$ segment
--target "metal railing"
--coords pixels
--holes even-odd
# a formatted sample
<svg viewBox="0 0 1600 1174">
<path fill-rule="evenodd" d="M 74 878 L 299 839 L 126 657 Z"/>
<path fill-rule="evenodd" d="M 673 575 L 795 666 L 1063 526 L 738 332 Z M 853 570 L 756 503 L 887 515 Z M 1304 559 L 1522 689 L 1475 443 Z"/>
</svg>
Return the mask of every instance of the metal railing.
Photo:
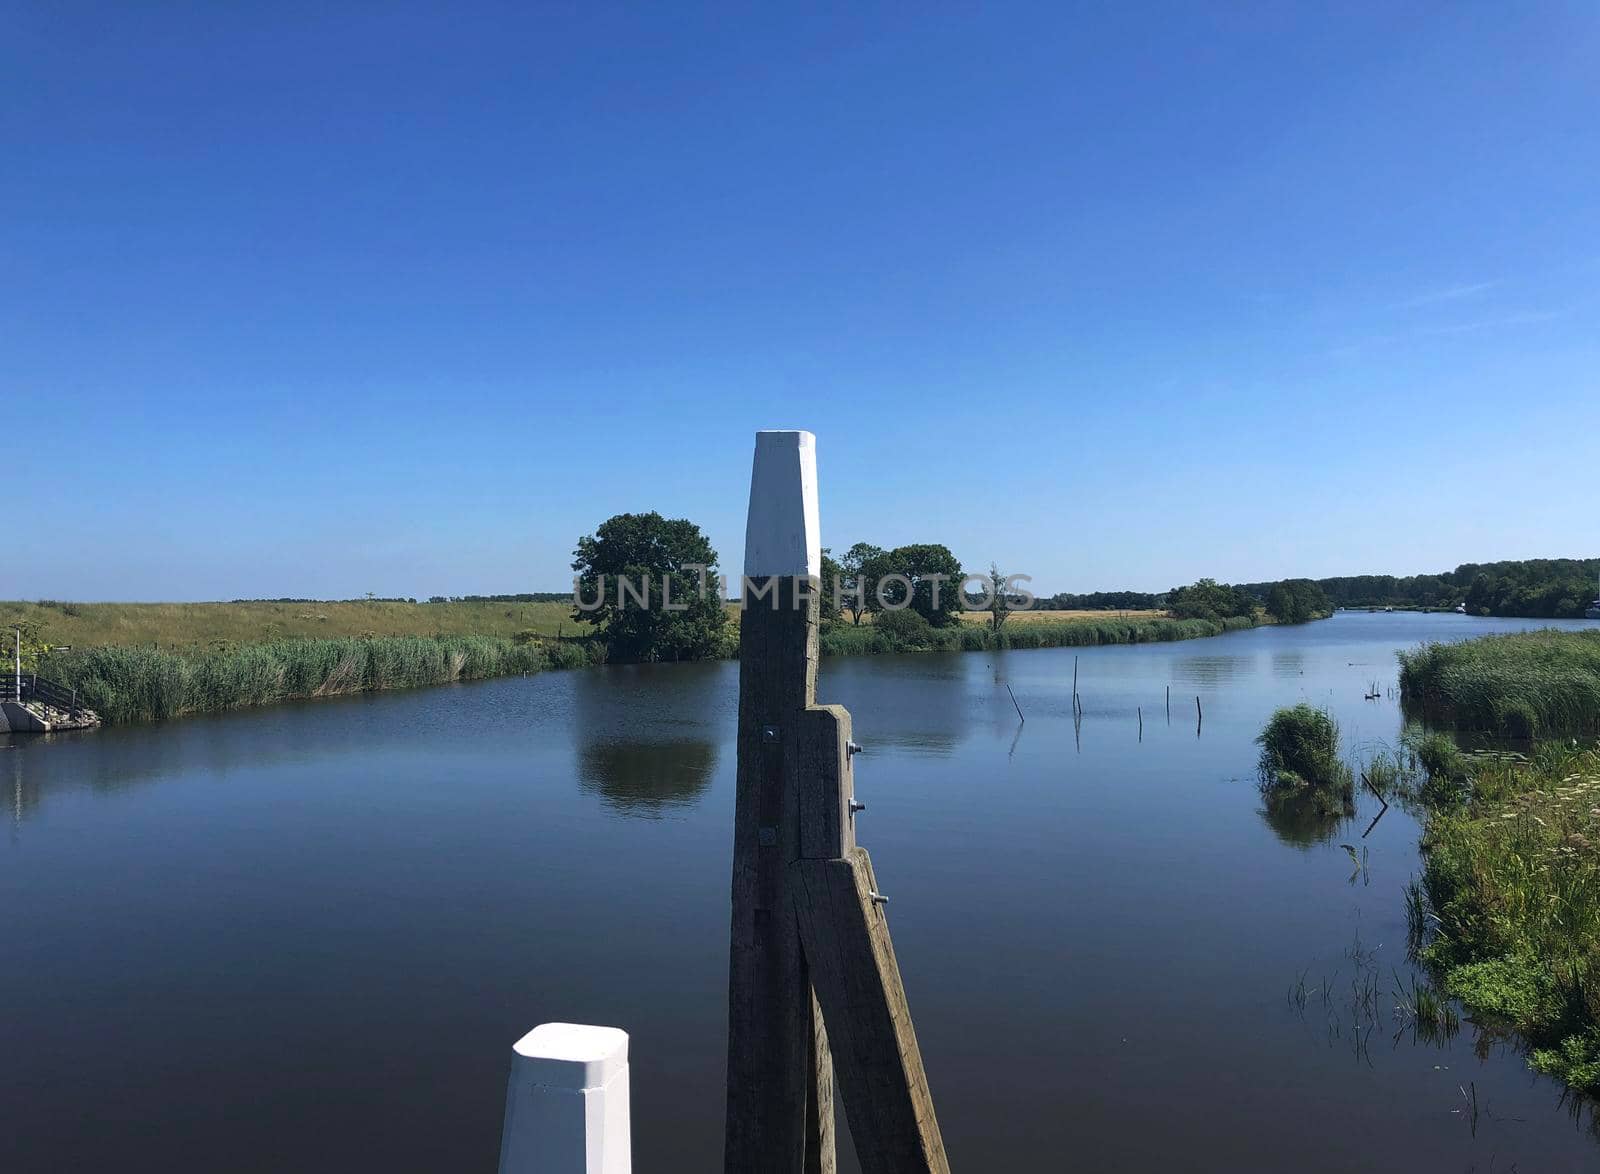
<svg viewBox="0 0 1600 1174">
<path fill-rule="evenodd" d="M 22 674 L 19 694 L 17 677 L 12 673 L 0 674 L 0 701 L 37 702 L 64 710 L 75 716 L 85 711 L 86 707 L 80 705 L 76 689 L 68 688 L 31 673 Z"/>
</svg>

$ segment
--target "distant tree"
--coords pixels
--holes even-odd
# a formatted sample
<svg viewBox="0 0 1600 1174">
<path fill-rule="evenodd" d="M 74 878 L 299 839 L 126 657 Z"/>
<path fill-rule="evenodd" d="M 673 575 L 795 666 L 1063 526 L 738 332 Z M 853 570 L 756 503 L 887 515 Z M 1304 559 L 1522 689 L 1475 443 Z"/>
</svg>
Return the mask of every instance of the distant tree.
<svg viewBox="0 0 1600 1174">
<path fill-rule="evenodd" d="M 991 614 L 991 631 L 998 632 L 1007 620 L 1012 610 L 1007 594 L 1008 588 L 1005 577 L 1001 575 L 995 563 L 991 563 L 989 575 L 991 598 L 989 610 Z"/>
<path fill-rule="evenodd" d="M 859 624 L 864 614 L 871 610 L 865 595 L 858 597 L 851 594 L 860 584 L 863 571 L 867 564 L 879 559 L 887 553 L 883 549 L 869 543 L 858 542 L 847 550 L 838 564 L 845 599 L 844 610 L 851 612 L 853 624 Z M 834 580 L 825 576 L 826 588 L 831 597 L 834 591 Z"/>
<path fill-rule="evenodd" d="M 820 582 L 817 594 L 819 598 L 819 622 L 828 623 L 837 621 L 840 617 L 840 610 L 834 584 L 843 577 L 843 571 L 840 563 L 832 557 L 829 547 L 821 550 L 821 569 Z"/>
<path fill-rule="evenodd" d="M 1169 611 L 1176 619 L 1196 618 L 1217 620 L 1254 614 L 1256 600 L 1249 592 L 1208 578 L 1202 578 L 1192 585 L 1174 588 L 1168 592 L 1167 605 Z"/>
<path fill-rule="evenodd" d="M 685 519 L 665 519 L 657 512 L 615 515 L 578 541 L 573 564 L 579 606 L 575 606 L 572 619 L 594 625 L 603 633 L 611 659 L 642 661 L 697 659 L 722 653 L 728 618 L 718 587 L 717 554 L 697 525 Z"/>
<path fill-rule="evenodd" d="M 1281 581 L 1272 585 L 1267 595 L 1266 608 L 1280 623 L 1301 623 L 1327 616 L 1332 613 L 1332 605 L 1323 589 L 1314 581 L 1302 578 Z"/>
</svg>

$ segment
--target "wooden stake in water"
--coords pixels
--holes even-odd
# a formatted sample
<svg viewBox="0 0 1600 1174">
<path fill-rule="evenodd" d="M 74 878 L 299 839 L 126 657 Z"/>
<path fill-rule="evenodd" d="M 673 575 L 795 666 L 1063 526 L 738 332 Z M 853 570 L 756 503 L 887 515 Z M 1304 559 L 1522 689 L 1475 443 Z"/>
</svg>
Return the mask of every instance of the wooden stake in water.
<svg viewBox="0 0 1600 1174">
<path fill-rule="evenodd" d="M 1138 707 L 1136 711 L 1138 718 L 1138 723 L 1139 741 L 1142 742 L 1142 707 Z"/>
</svg>

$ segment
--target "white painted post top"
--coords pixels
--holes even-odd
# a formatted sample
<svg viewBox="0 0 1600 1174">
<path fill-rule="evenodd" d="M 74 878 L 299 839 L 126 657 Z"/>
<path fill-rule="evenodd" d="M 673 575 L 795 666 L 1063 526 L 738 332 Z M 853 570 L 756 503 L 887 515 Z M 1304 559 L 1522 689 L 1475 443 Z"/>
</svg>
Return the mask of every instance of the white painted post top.
<svg viewBox="0 0 1600 1174">
<path fill-rule="evenodd" d="M 771 576 L 819 577 L 821 572 L 815 437 L 808 431 L 757 431 L 747 521 L 744 574 L 748 577 Z"/>
<path fill-rule="evenodd" d="M 535 1084 L 553 1088 L 577 1090 L 601 1088 L 628 1064 L 628 1033 L 616 1028 L 555 1022 L 539 1025 L 516 1042 L 514 1049 L 517 1073 Z"/>
</svg>

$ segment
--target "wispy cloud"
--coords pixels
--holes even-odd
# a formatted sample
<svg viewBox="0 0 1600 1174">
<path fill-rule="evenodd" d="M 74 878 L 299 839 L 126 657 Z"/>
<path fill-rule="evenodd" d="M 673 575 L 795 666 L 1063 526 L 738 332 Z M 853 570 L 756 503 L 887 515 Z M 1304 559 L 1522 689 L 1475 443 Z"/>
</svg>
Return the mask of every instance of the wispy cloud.
<svg viewBox="0 0 1600 1174">
<path fill-rule="evenodd" d="M 1454 325 L 1430 328 L 1420 332 L 1432 335 L 1448 335 L 1540 323 L 1560 317 L 1565 311 L 1529 311 Z"/>
<path fill-rule="evenodd" d="M 1399 333 L 1372 334 L 1324 352 L 1331 358 L 1344 359 L 1358 357 L 1368 352 L 1390 346 L 1401 345 L 1429 337 L 1450 336 L 1483 331 L 1512 328 L 1546 322 L 1566 316 L 1571 309 L 1548 311 L 1524 311 L 1489 318 L 1433 327 L 1418 327 Z"/>
<path fill-rule="evenodd" d="M 1495 281 L 1485 281 L 1458 285 L 1430 292 L 1395 304 L 1395 309 L 1407 309 L 1470 298 L 1494 288 L 1499 283 Z"/>
</svg>

